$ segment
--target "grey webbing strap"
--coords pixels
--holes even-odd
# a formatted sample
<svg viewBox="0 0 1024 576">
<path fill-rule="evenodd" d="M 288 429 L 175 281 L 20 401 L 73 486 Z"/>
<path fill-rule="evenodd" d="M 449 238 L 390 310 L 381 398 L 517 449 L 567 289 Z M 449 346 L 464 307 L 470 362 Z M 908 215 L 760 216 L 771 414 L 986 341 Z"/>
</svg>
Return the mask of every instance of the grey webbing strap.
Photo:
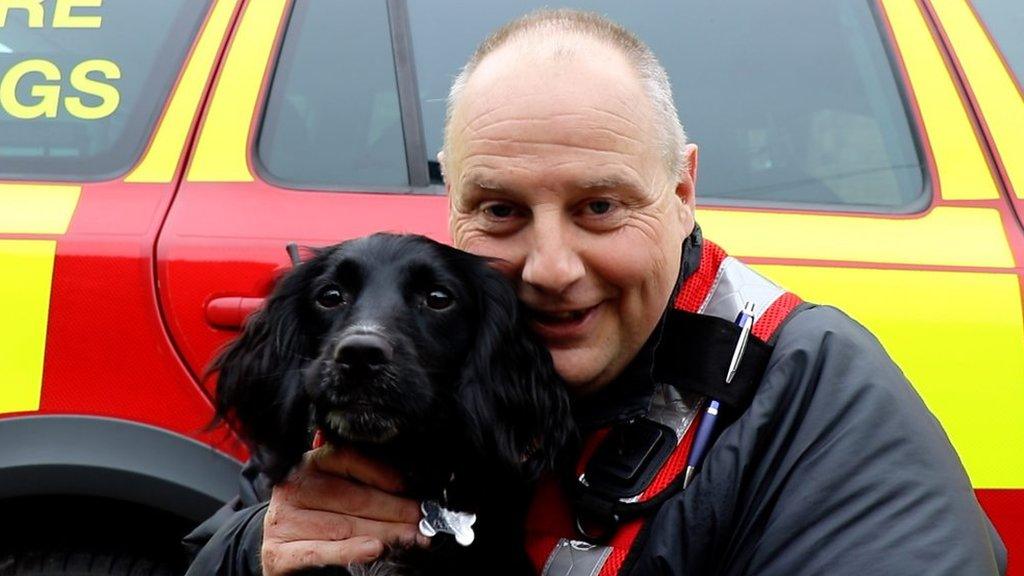
<svg viewBox="0 0 1024 576">
<path fill-rule="evenodd" d="M 540 576 L 597 576 L 610 555 L 612 548 L 607 546 L 597 546 L 584 542 L 562 538 L 558 542 L 544 566 Z"/>
</svg>

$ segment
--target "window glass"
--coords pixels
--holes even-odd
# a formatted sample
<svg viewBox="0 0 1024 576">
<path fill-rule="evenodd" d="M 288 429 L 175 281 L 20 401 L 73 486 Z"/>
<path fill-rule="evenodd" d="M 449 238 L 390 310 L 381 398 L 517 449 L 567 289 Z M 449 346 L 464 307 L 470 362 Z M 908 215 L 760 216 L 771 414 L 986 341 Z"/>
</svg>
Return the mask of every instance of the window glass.
<svg viewBox="0 0 1024 576">
<path fill-rule="evenodd" d="M 409 184 L 386 4 L 382 1 L 341 2 L 334 0 L 297 0 L 294 5 L 279 57 L 257 146 L 257 156 L 265 178 L 286 186 L 309 187 L 366 186 L 400 186 Z"/>
<path fill-rule="evenodd" d="M 106 0 L 94 3 L 48 0 L 41 2 L 0 2 L 0 179 L 101 180 L 116 177 L 132 167 L 141 154 L 209 6 L 209 1 L 175 0 L 144 2 L 137 0 Z"/>
<path fill-rule="evenodd" d="M 637 33 L 657 54 L 671 77 L 678 109 L 690 139 L 701 147 L 698 197 L 748 205 L 774 204 L 824 205 L 884 211 L 911 211 L 928 200 L 923 197 L 923 172 L 897 83 L 869 1 L 792 0 L 784 3 L 749 0 L 725 2 L 658 0 L 596 0 L 568 2 L 569 6 L 603 13 Z M 432 158 L 441 147 L 446 97 L 450 82 L 484 36 L 512 18 L 547 4 L 541 1 L 503 0 L 472 2 L 462 0 L 408 0 L 428 157 Z"/>
<path fill-rule="evenodd" d="M 1024 3 L 1019 0 L 972 0 L 976 12 L 998 46 L 1001 53 L 1017 79 L 1019 87 L 1024 83 L 1024 31 Z"/>
</svg>

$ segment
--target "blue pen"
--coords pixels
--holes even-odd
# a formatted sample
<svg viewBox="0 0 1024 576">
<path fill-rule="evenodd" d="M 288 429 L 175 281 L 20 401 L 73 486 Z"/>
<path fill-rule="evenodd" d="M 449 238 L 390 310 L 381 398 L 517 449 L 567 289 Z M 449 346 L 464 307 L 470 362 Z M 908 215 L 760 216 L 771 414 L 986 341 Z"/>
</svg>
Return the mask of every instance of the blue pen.
<svg viewBox="0 0 1024 576">
<path fill-rule="evenodd" d="M 688 486 L 701 463 L 715 425 L 720 405 L 718 401 L 711 398 L 701 421 L 692 445 L 684 474 L 683 489 Z M 754 305 L 750 302 L 746 302 L 743 309 L 739 313 L 735 322 L 741 329 L 729 366 L 725 380 L 726 384 L 730 384 L 736 373 L 754 322 Z"/>
</svg>

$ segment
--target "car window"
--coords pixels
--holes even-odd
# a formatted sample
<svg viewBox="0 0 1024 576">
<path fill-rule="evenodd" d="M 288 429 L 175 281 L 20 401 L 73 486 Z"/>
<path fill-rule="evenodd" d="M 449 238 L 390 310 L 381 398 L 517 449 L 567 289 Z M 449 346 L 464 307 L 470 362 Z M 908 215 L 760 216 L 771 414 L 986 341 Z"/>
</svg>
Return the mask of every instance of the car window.
<svg viewBox="0 0 1024 576">
<path fill-rule="evenodd" d="M 341 2 L 334 0 L 298 0 L 294 4 L 279 56 L 257 144 L 257 159 L 263 178 L 285 186 L 325 188 L 341 186 L 405 186 L 409 180 L 407 171 L 394 63 L 386 3 L 377 1 Z"/>
<path fill-rule="evenodd" d="M 0 178 L 85 181 L 110 179 L 130 170 L 141 154 L 209 6 L 209 1 L 181 0 L 142 2 L 135 0 L 108 0 L 92 3 L 51 0 L 40 2 L 0 2 Z"/>
<path fill-rule="evenodd" d="M 1024 3 L 1019 0 L 972 0 L 975 10 L 995 42 L 1012 72 L 1016 76 L 1019 87 L 1024 83 L 1024 33 Z"/>
<path fill-rule="evenodd" d="M 698 197 L 724 203 L 750 205 L 815 205 L 883 211 L 913 211 L 925 204 L 923 170 L 903 100 L 870 1 L 793 0 L 783 3 L 753 0 L 722 2 L 659 0 L 596 0 L 563 3 L 607 15 L 635 32 L 654 49 L 672 79 L 676 102 L 689 137 L 701 147 Z M 452 79 L 486 33 L 515 17 L 549 3 L 541 1 L 501 0 L 470 2 L 459 0 L 410 0 L 408 7 L 428 157 L 432 158 L 441 147 L 446 95 Z"/>
</svg>

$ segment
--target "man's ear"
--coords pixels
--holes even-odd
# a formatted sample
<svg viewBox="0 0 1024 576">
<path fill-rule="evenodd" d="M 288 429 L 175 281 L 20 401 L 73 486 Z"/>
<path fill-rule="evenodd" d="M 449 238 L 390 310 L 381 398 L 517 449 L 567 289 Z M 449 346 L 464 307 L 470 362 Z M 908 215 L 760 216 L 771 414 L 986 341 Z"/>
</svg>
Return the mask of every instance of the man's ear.
<svg viewBox="0 0 1024 576">
<path fill-rule="evenodd" d="M 678 175 L 678 181 L 676 185 L 675 192 L 681 203 L 680 211 L 681 223 L 683 227 L 684 237 L 688 236 L 693 230 L 695 219 L 695 194 L 698 170 L 699 154 L 697 145 L 690 143 L 684 147 L 684 161 L 681 174 Z"/>
<path fill-rule="evenodd" d="M 445 162 L 445 155 L 443 149 L 437 153 L 437 161 L 439 165 L 442 179 L 445 185 L 446 193 L 450 195 L 451 187 L 449 180 L 447 177 L 448 171 Z"/>
</svg>

